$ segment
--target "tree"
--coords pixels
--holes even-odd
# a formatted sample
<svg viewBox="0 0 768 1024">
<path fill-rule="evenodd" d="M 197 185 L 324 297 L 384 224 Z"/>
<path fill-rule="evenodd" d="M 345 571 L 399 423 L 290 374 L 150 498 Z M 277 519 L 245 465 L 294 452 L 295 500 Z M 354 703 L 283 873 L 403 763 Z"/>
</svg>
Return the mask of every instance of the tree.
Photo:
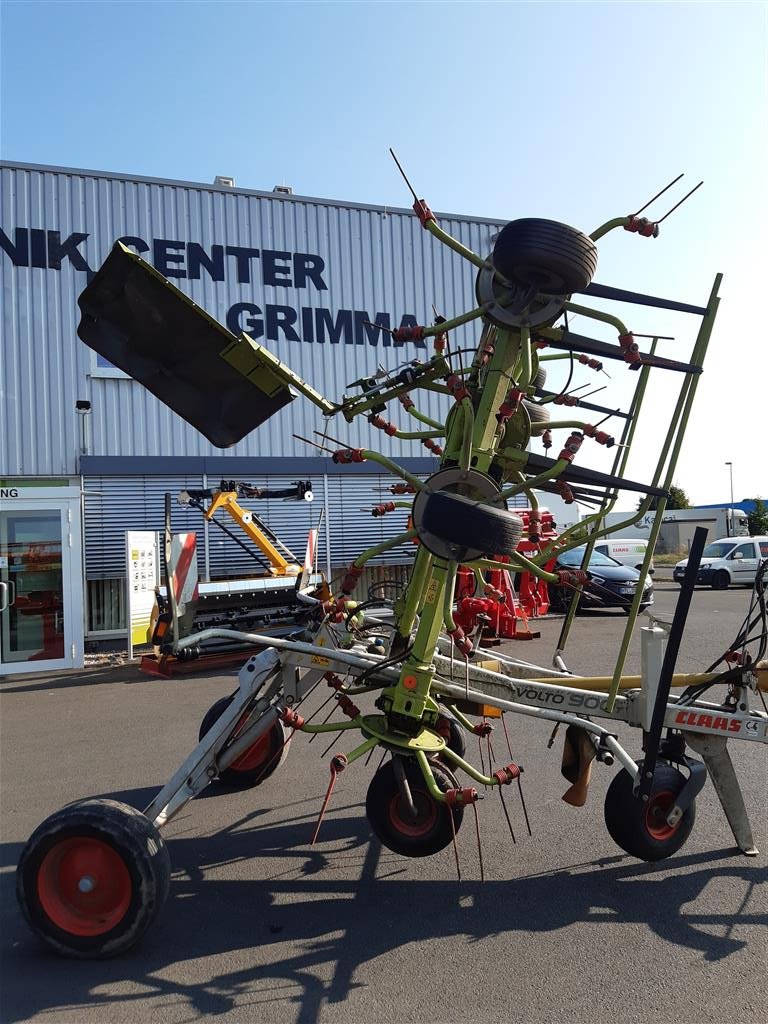
<svg viewBox="0 0 768 1024">
<path fill-rule="evenodd" d="M 687 495 L 683 489 L 673 484 L 670 488 L 670 496 L 665 507 L 669 510 L 676 509 L 687 509 L 692 507 Z M 655 496 L 651 498 L 650 510 L 657 509 L 659 498 Z M 643 498 L 638 504 L 638 508 L 643 504 Z"/>
<path fill-rule="evenodd" d="M 748 522 L 751 536 L 762 535 L 768 535 L 768 508 L 763 500 L 759 497 L 754 499 L 755 503 L 754 511 L 748 515 Z"/>
</svg>

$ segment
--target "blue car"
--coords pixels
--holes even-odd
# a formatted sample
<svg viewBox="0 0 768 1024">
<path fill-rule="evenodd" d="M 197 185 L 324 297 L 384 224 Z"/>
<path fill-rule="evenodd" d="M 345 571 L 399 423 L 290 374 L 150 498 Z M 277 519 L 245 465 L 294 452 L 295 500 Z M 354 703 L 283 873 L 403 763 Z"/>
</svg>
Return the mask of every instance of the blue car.
<svg viewBox="0 0 768 1024">
<path fill-rule="evenodd" d="M 642 587 L 641 611 L 650 606 L 654 601 L 652 581 L 649 575 L 642 582 L 640 572 L 596 551 L 591 556 L 587 569 L 590 578 L 583 588 L 579 607 L 584 608 L 619 607 L 628 613 L 638 587 Z M 555 564 L 555 570 L 575 570 L 580 569 L 586 547 L 581 546 L 559 554 Z M 551 611 L 565 611 L 570 603 L 573 588 L 548 584 Z"/>
</svg>

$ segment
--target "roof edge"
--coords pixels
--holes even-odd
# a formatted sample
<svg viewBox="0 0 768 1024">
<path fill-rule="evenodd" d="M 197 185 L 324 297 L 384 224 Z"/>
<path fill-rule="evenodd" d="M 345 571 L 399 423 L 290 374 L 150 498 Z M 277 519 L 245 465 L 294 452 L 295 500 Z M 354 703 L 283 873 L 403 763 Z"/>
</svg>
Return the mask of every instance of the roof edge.
<svg viewBox="0 0 768 1024">
<path fill-rule="evenodd" d="M 309 203 L 333 207 L 414 216 L 412 209 L 379 204 L 368 204 L 293 194 L 289 195 L 239 187 L 220 186 L 213 184 L 124 173 L 13 161 L 2 159 L 0 163 L 0 170 L 5 169 L 60 174 L 76 175 L 200 190 L 266 198 L 280 202 L 292 202 Z M 503 226 L 507 221 L 499 219 L 437 211 L 436 216 L 452 220 Z"/>
</svg>

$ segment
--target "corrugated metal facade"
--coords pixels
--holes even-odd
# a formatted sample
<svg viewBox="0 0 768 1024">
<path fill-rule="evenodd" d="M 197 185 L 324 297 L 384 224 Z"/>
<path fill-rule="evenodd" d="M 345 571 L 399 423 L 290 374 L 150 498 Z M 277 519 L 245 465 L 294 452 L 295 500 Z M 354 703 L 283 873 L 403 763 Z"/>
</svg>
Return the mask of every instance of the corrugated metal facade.
<svg viewBox="0 0 768 1024">
<path fill-rule="evenodd" d="M 77 337 L 79 294 L 119 237 L 134 247 L 202 307 L 234 331 L 250 332 L 331 400 L 339 399 L 353 380 L 428 354 L 428 349 L 412 344 L 394 346 L 385 332 L 371 332 L 362 321 L 430 323 L 433 305 L 447 317 L 474 307 L 474 268 L 427 235 L 411 210 L 344 204 L 316 199 L 103 173 L 0 163 L 0 478 L 82 477 L 84 497 L 84 572 L 88 582 L 87 632 L 92 635 L 124 629 L 125 529 L 163 530 L 165 492 L 216 485 L 221 478 L 246 480 L 258 486 L 283 487 L 300 478 L 313 480 L 315 502 L 244 502 L 302 559 L 308 530 L 323 515 L 318 554 L 320 567 L 338 572 L 364 550 L 407 528 L 405 510 L 374 520 L 369 507 L 388 498 L 390 479 L 370 466 L 333 467 L 326 455 L 292 438 L 324 429 L 352 446 L 369 446 L 408 462 L 411 472 L 426 474 L 437 464 L 418 443 L 393 440 L 365 423 L 325 419 L 302 397 L 233 448 L 222 453 L 131 379 L 100 362 Z M 234 541 L 173 500 L 172 529 L 197 531 L 200 574 L 215 579 L 248 576 L 261 569 Z M 440 225 L 475 252 L 488 253 L 501 223 L 439 214 Z M 409 544 L 375 558 L 360 591 L 383 574 L 400 578 L 415 549 Z M 417 398 L 422 413 L 443 420 L 442 398 L 421 391 Z M 394 402 L 386 416 L 408 430 L 423 429 Z M 453 347 L 476 344 L 472 326 L 452 334 Z M 78 399 L 92 403 L 84 419 L 74 409 Z"/>
<path fill-rule="evenodd" d="M 218 482 L 201 476 L 84 477 L 86 574 L 89 579 L 119 578 L 125 574 L 125 523 L 132 529 L 161 531 L 164 527 L 164 494 L 172 493 L 171 529 L 175 532 L 195 531 L 197 535 L 198 565 L 202 577 L 206 564 L 211 580 L 258 574 L 263 568 L 227 535 L 211 523 L 206 530 L 201 511 L 177 503 L 180 490 L 216 486 Z M 320 526 L 317 563 L 322 567 L 345 567 L 365 549 L 379 544 L 407 528 L 407 510 L 399 510 L 383 518 L 371 517 L 370 506 L 391 496 L 381 492 L 390 479 L 377 474 L 357 474 L 350 476 L 317 477 L 312 480 L 314 497 L 313 503 L 276 499 L 265 501 L 238 499 L 241 506 L 256 513 L 301 562 L 304 556 L 309 528 Z M 249 479 L 257 487 L 283 488 L 291 485 L 292 477 L 269 475 Z M 413 545 L 406 545 L 378 557 L 375 561 L 409 561 L 413 555 Z M 220 510 L 215 518 L 252 547 L 233 520 Z M 331 525 L 329 559 L 326 517 Z"/>
<path fill-rule="evenodd" d="M 2 338 L 0 349 L 0 473 L 7 475 L 74 475 L 80 469 L 81 427 L 74 401 L 89 400 L 87 454 L 97 457 L 221 455 L 204 438 L 133 381 L 97 366 L 95 354 L 77 339 L 78 295 L 118 238 L 126 238 L 194 300 L 222 322 L 266 335 L 267 346 L 329 398 L 339 399 L 348 383 L 373 371 L 379 361 L 389 367 L 427 352 L 415 345 L 391 346 L 380 331 L 372 341 L 361 321 L 386 313 L 395 327 L 406 314 L 422 323 L 432 321 L 432 303 L 448 317 L 474 306 L 474 275 L 471 266 L 430 237 L 410 211 L 339 204 L 322 200 L 88 172 L 5 164 L 0 167 Z M 227 453 L 233 456 L 281 458 L 311 454 L 292 434 L 311 436 L 323 419 L 308 401 L 299 399 Z M 418 456 L 426 453 L 417 443 L 392 441 L 363 423 L 332 422 L 330 432 L 354 445 L 372 444 L 388 454 Z M 440 215 L 440 223 L 468 247 L 487 253 L 499 223 Z M 423 398 L 422 411 L 440 417 L 437 395 Z M 408 417 L 399 408 L 391 417 L 403 426 Z M 470 327 L 463 336 L 467 345 L 475 341 Z"/>
</svg>

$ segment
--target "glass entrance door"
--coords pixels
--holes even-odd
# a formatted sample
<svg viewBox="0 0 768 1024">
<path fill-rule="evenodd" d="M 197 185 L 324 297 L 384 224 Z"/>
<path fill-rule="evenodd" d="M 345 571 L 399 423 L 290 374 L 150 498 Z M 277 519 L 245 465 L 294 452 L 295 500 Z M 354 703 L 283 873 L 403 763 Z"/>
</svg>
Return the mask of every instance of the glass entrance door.
<svg viewBox="0 0 768 1024">
<path fill-rule="evenodd" d="M 60 508 L 0 511 L 0 664 L 47 662 L 65 658 L 65 596 L 64 589 L 62 512 Z M 34 671 L 34 663 L 28 669 Z"/>
</svg>

